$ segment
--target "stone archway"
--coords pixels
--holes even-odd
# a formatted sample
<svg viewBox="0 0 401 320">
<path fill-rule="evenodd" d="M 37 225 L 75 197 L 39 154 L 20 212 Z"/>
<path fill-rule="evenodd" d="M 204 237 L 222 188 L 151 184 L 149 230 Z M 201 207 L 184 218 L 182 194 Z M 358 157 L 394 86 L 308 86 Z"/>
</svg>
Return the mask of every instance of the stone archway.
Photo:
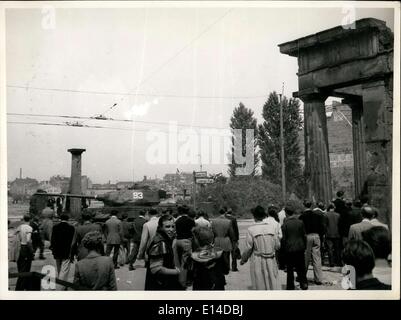
<svg viewBox="0 0 401 320">
<path fill-rule="evenodd" d="M 294 97 L 299 97 L 304 103 L 305 173 L 309 188 L 309 197 L 322 200 L 328 203 L 332 198 L 330 165 L 325 107 L 324 102 L 328 96 L 339 97 L 352 108 L 355 197 L 366 195 L 370 197 L 371 204 L 379 208 L 382 219 L 391 224 L 392 147 L 393 69 L 393 34 L 383 21 L 371 18 L 357 20 L 353 26 L 340 26 L 279 45 L 280 52 L 298 58 L 298 71 L 299 91 L 294 93 Z"/>
</svg>

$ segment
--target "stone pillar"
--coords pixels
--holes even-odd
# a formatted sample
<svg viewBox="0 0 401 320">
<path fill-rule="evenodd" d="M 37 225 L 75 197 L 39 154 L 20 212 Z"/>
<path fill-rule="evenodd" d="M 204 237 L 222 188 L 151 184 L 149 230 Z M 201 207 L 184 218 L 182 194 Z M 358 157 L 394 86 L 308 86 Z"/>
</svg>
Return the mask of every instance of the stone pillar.
<svg viewBox="0 0 401 320">
<path fill-rule="evenodd" d="M 304 103 L 304 128 L 305 150 L 305 177 L 308 184 L 308 197 L 315 201 L 321 200 L 328 204 L 331 200 L 332 196 L 329 151 L 327 127 L 325 107 L 325 101 L 326 97 L 318 94 L 314 94 L 300 97 Z"/>
<path fill-rule="evenodd" d="M 381 80 L 373 82 L 363 85 L 363 115 L 365 126 L 366 169 L 366 173 L 367 189 L 371 204 L 379 209 L 379 219 L 386 223 L 391 224 L 392 180 L 392 103 L 391 86 L 388 81 Z"/>
<path fill-rule="evenodd" d="M 355 194 L 355 198 L 361 198 L 359 197 L 367 192 L 366 187 L 366 158 L 365 139 L 364 135 L 365 127 L 363 116 L 363 108 L 362 99 L 352 98 L 354 99 L 344 99 L 342 102 L 349 105 L 352 111 L 352 123 L 353 145 L 354 176 Z"/>
<path fill-rule="evenodd" d="M 67 149 L 72 154 L 71 173 L 69 193 L 73 194 L 82 194 L 81 177 L 81 154 L 87 150 L 83 149 Z M 72 218 L 79 219 L 81 212 L 81 198 L 70 198 L 70 213 Z"/>
</svg>

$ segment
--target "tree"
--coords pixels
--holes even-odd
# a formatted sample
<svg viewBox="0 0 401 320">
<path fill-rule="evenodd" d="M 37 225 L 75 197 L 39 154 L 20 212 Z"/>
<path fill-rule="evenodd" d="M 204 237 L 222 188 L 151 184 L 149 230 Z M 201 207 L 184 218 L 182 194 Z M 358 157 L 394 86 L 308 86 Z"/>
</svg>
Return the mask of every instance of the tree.
<svg viewBox="0 0 401 320">
<path fill-rule="evenodd" d="M 252 218 L 251 209 L 259 205 L 260 205 L 267 209 L 269 205 L 274 204 L 281 208 L 282 204 L 281 190 L 279 185 L 276 185 L 259 176 L 245 176 L 241 179 L 231 179 L 225 184 L 217 183 L 206 185 L 197 195 L 197 200 L 199 203 L 208 201 L 213 203 L 213 210 L 207 213 L 211 216 L 218 214 L 220 208 L 224 206 L 232 208 L 236 216 L 242 218 Z"/>
<path fill-rule="evenodd" d="M 247 163 L 238 163 L 238 162 L 234 155 L 236 150 L 234 149 L 241 146 L 241 153 L 244 158 L 246 155 L 247 146 L 251 148 L 253 153 L 252 158 L 253 158 L 253 162 L 249 175 L 251 176 L 255 176 L 259 160 L 258 154 L 256 150 L 257 146 L 257 140 L 258 130 L 257 123 L 256 119 L 252 110 L 247 108 L 241 103 L 239 103 L 239 106 L 234 109 L 231 119 L 230 127 L 232 131 L 232 147 L 230 156 L 231 162 L 229 166 L 228 172 L 230 177 L 234 177 L 238 176 L 237 168 L 244 168 Z M 248 128 L 253 130 L 254 137 L 251 141 L 247 141 L 246 136 L 246 132 Z M 240 138 L 234 134 L 239 132 L 235 129 L 241 129 L 242 140 L 240 145 L 237 139 Z"/>
<path fill-rule="evenodd" d="M 262 176 L 276 184 L 281 184 L 281 155 L 280 132 L 280 106 L 279 97 L 276 92 L 271 92 L 263 108 L 263 114 L 264 122 L 259 127 L 258 142 L 262 164 Z M 283 114 L 285 169 L 285 174 L 286 184 L 288 187 L 288 191 L 293 191 L 299 194 L 302 189 L 299 185 L 302 185 L 304 180 L 300 163 L 300 152 L 298 140 L 299 138 L 299 132 L 302 127 L 302 121 L 299 111 L 300 105 L 297 99 L 283 97 L 282 101 L 283 109 Z"/>
</svg>

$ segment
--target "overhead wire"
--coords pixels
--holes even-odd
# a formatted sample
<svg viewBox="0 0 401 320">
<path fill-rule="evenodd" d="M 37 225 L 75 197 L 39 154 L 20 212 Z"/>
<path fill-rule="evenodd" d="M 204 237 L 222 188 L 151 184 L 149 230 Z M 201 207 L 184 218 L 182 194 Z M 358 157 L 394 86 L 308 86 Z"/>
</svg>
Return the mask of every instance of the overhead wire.
<svg viewBox="0 0 401 320">
<path fill-rule="evenodd" d="M 66 92 L 72 93 L 93 94 L 113 95 L 122 96 L 133 96 L 156 97 L 166 98 L 181 99 L 194 99 L 192 98 L 201 99 L 254 99 L 263 98 L 267 97 L 267 94 L 263 95 L 234 96 L 224 96 L 202 95 L 181 95 L 158 93 L 149 94 L 145 93 L 140 93 L 118 92 L 101 91 L 85 90 L 66 89 L 58 88 L 53 88 L 35 87 L 29 86 L 11 85 L 7 85 L 8 88 L 22 89 L 31 90 L 45 91 Z M 103 113 L 107 112 L 112 106 L 104 111 Z"/>
<path fill-rule="evenodd" d="M 219 129 L 223 130 L 228 128 L 222 127 L 205 126 L 195 125 L 189 125 L 172 122 L 159 122 L 155 121 L 135 120 L 122 119 L 106 118 L 86 117 L 82 116 L 58 115 L 42 114 L 20 113 L 11 113 L 11 112 L 6 115 L 15 116 L 40 117 L 48 117 L 73 119 L 84 120 L 110 121 L 122 122 L 135 123 L 149 124 L 156 125 L 175 125 L 179 127 L 192 128 L 192 127 L 196 128 L 215 129 Z"/>
<path fill-rule="evenodd" d="M 128 131 L 133 132 L 131 131 L 142 132 L 150 132 L 150 130 L 148 129 L 130 128 L 126 128 L 110 127 L 104 126 L 82 125 L 77 124 L 59 123 L 36 122 L 13 121 L 7 121 L 7 123 L 12 124 L 34 125 L 53 126 L 60 126 L 76 128 L 83 128 L 108 129 L 115 130 Z M 202 133 L 188 132 L 186 132 L 182 135 L 187 136 L 197 136 L 202 135 Z M 208 136 L 223 137 L 226 135 L 222 134 L 216 134 L 207 133 L 204 135 Z M 156 129 L 158 133 L 164 133 L 169 134 L 169 132 L 164 130 Z M 183 133 L 177 132 L 177 136 Z"/>
</svg>

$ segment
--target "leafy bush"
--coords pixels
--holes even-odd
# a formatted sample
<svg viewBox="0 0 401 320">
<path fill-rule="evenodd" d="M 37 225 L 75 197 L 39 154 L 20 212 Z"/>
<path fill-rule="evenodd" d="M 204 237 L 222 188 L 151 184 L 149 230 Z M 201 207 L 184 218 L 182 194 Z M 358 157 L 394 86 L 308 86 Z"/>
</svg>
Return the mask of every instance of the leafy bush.
<svg viewBox="0 0 401 320">
<path fill-rule="evenodd" d="M 259 204 L 265 208 L 273 204 L 279 207 L 282 207 L 282 202 L 281 187 L 266 180 L 259 176 L 254 177 L 236 177 L 229 180 L 226 184 L 218 183 L 208 185 L 201 189 L 197 195 L 197 202 L 204 202 L 209 201 L 213 202 L 214 212 L 208 214 L 210 215 L 217 214 L 219 209 L 224 206 L 232 208 L 236 216 L 241 218 L 251 218 L 252 216 L 250 210 Z"/>
</svg>

